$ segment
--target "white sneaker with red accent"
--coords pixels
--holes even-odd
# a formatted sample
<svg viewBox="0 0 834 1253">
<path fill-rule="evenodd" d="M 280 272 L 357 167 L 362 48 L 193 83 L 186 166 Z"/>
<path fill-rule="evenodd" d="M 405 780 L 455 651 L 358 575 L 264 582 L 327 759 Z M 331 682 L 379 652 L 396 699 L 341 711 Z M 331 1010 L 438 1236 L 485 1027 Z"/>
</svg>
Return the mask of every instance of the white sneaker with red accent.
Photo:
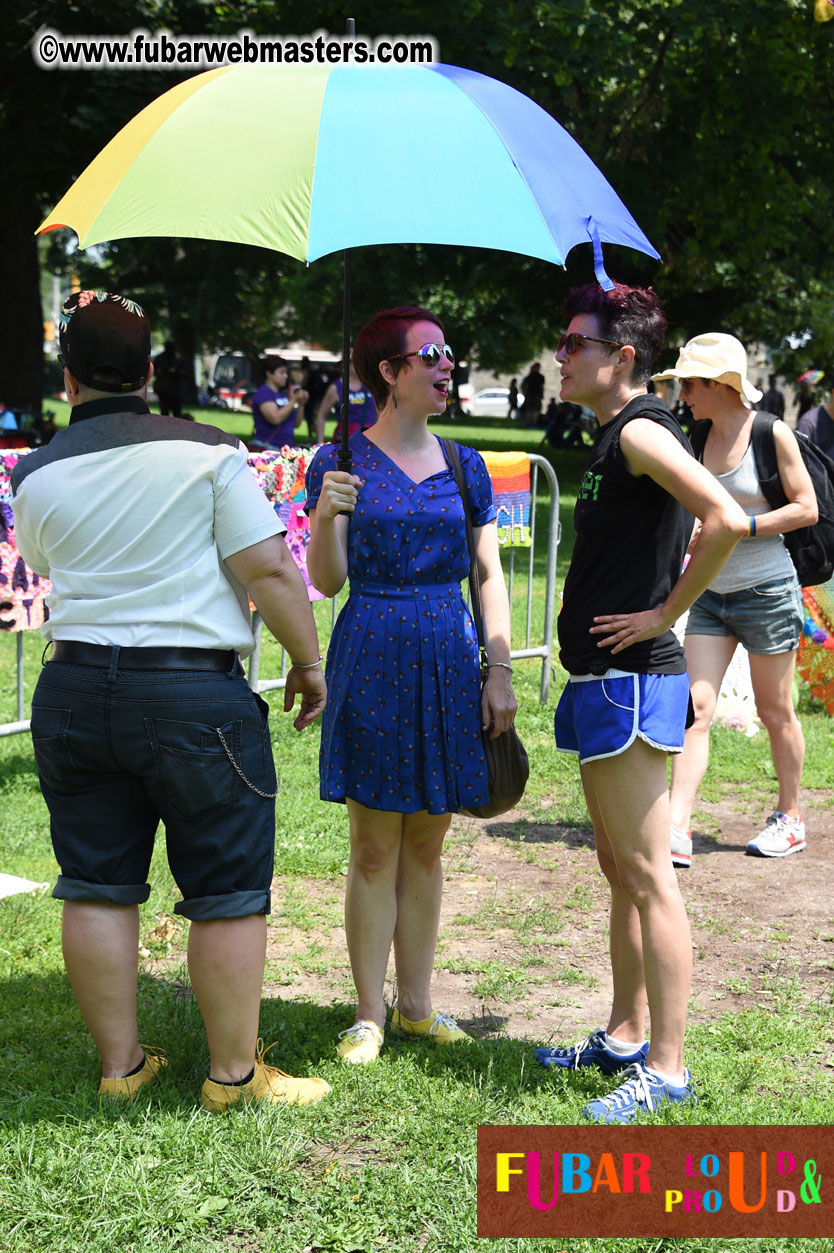
<svg viewBox="0 0 834 1253">
<path fill-rule="evenodd" d="M 683 832 L 671 825 L 670 834 L 670 847 L 673 866 L 685 868 L 691 868 L 693 847 L 691 831 Z"/>
<path fill-rule="evenodd" d="M 784 857 L 806 849 L 805 824 L 801 817 L 795 819 L 777 811 L 770 815 L 763 830 L 747 844 L 746 851 L 748 855 L 767 857 Z"/>
</svg>

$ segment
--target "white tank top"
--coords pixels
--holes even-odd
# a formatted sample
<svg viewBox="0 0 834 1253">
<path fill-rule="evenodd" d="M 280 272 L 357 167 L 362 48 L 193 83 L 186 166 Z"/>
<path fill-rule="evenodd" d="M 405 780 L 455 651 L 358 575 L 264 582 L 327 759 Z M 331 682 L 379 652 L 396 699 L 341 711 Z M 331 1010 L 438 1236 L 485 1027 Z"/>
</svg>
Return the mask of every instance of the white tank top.
<svg viewBox="0 0 834 1253">
<path fill-rule="evenodd" d="M 766 537 L 753 537 L 740 540 L 727 562 L 710 586 L 710 590 L 722 594 L 742 590 L 781 578 L 795 576 L 794 567 L 780 534 Z M 739 463 L 732 471 L 715 476 L 748 516 L 757 516 L 768 512 L 772 509 L 763 494 L 757 473 L 751 443 Z"/>
</svg>

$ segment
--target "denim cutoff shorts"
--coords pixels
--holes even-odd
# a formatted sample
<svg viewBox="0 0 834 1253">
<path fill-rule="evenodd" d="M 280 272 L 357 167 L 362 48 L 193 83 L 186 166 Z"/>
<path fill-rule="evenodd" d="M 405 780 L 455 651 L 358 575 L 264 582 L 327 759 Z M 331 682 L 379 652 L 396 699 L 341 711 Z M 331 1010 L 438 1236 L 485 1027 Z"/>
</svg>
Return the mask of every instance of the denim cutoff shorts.
<svg viewBox="0 0 834 1253">
<path fill-rule="evenodd" d="M 31 730 L 41 789 L 50 812 L 52 843 L 61 872 L 52 895 L 59 899 L 129 906 L 144 902 L 150 894 L 148 875 L 158 823 L 165 823 L 168 864 L 183 898 L 174 911 L 196 922 L 269 913 L 274 857 L 275 800 L 252 791 L 230 761 L 217 732 L 218 727 L 243 775 L 264 794 L 276 792 L 275 772 L 267 724 L 268 705 L 248 687 L 238 660 L 230 672 L 127 670 L 50 661 L 41 672 L 32 703 Z"/>
<path fill-rule="evenodd" d="M 763 583 L 747 589 L 722 594 L 706 589 L 690 609 L 686 627 L 686 635 L 734 636 L 751 654 L 779 654 L 797 650 L 805 616 L 802 593 L 795 576 L 790 576 Z"/>
<path fill-rule="evenodd" d="M 638 736 L 651 746 L 665 752 L 680 752 L 683 746 L 685 731 L 690 719 L 689 675 L 639 674 L 610 669 L 603 676 L 571 675 L 558 704 L 554 721 L 556 745 L 559 751 L 579 755 L 580 764 L 618 755 L 627 750 Z"/>
</svg>

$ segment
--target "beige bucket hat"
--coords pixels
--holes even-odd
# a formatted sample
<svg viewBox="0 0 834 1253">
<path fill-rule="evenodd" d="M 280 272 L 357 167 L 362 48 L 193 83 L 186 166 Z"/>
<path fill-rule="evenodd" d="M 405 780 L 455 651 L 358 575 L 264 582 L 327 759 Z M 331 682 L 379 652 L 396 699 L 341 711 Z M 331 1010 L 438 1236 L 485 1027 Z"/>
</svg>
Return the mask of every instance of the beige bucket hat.
<svg viewBox="0 0 834 1253">
<path fill-rule="evenodd" d="M 692 338 L 681 348 L 675 368 L 651 376 L 657 382 L 670 379 L 691 378 L 713 379 L 726 384 L 739 392 L 745 404 L 752 408 L 762 397 L 762 392 L 750 382 L 747 372 L 747 355 L 744 345 L 732 335 L 716 332 L 710 332 Z"/>
</svg>

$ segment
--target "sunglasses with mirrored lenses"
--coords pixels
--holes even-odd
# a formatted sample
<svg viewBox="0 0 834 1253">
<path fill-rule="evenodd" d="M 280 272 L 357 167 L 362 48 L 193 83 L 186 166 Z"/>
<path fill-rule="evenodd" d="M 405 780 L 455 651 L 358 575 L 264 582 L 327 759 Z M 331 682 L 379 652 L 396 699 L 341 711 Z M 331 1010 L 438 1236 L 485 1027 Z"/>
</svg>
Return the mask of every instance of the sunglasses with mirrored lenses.
<svg viewBox="0 0 834 1253">
<path fill-rule="evenodd" d="M 423 364 L 430 368 L 436 367 L 443 355 L 453 366 L 455 362 L 455 354 L 448 344 L 440 344 L 432 342 L 424 345 L 419 349 L 411 352 L 396 354 L 387 359 L 391 361 L 404 359 L 417 356 Z"/>
<path fill-rule="evenodd" d="M 587 342 L 591 342 L 606 345 L 613 349 L 622 348 L 622 344 L 578 333 L 569 333 L 561 337 L 558 342 L 556 353 L 564 351 L 570 356 L 576 353 L 579 348 L 584 347 Z"/>
</svg>

